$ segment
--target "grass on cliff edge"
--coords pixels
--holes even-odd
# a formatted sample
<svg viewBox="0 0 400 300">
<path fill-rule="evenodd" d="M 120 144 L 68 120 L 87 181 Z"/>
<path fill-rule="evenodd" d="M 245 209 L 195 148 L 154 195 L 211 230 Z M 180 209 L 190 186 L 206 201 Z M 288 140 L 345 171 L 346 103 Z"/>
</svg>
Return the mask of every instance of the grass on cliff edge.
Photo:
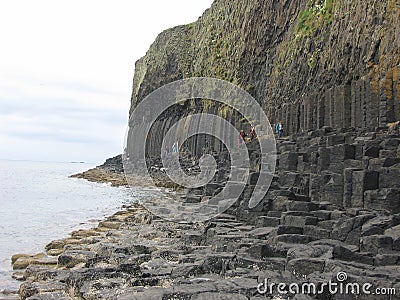
<svg viewBox="0 0 400 300">
<path fill-rule="evenodd" d="M 309 0 L 305 10 L 300 11 L 297 23 L 295 27 L 295 34 L 296 40 L 300 40 L 304 37 L 308 37 L 312 35 L 319 27 L 325 26 L 329 24 L 333 21 L 334 11 L 334 0 Z"/>
</svg>

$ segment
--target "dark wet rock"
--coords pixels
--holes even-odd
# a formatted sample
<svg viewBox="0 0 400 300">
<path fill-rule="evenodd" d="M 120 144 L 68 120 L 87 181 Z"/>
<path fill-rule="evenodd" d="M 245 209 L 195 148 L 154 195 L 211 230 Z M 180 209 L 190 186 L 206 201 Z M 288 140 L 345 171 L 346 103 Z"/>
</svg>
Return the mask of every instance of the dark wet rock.
<svg viewBox="0 0 400 300">
<path fill-rule="evenodd" d="M 293 259 L 304 258 L 315 258 L 328 259 L 333 258 L 333 251 L 334 247 L 333 246 L 325 245 L 313 245 L 310 244 L 306 245 L 297 245 L 292 247 L 287 253 L 287 260 L 289 261 Z"/>
<path fill-rule="evenodd" d="M 287 264 L 287 269 L 298 277 L 301 278 L 315 272 L 323 272 L 325 265 L 325 261 L 324 259 L 314 258 L 297 258 L 290 260 Z"/>
<path fill-rule="evenodd" d="M 61 291 L 59 292 L 49 292 L 43 293 L 26 298 L 28 300 L 74 300 L 65 292 Z"/>
<path fill-rule="evenodd" d="M 354 250 L 343 246 L 335 246 L 333 249 L 333 258 L 336 259 L 346 261 L 358 262 L 359 263 L 373 265 L 374 261 L 373 254 L 368 252 L 365 253 L 361 252 L 353 251 Z"/>
<path fill-rule="evenodd" d="M 396 225 L 398 226 L 395 226 L 386 230 L 385 231 L 385 235 L 392 238 L 393 242 L 393 250 L 398 251 L 400 251 L 400 225 Z"/>
<path fill-rule="evenodd" d="M 262 239 L 266 239 L 274 232 L 275 228 L 273 227 L 260 227 L 250 231 L 245 235 L 247 235 L 252 238 Z"/>
<path fill-rule="evenodd" d="M 276 230 L 276 235 L 291 234 L 303 234 L 304 230 L 304 228 L 303 227 L 299 227 L 283 225 L 282 226 L 278 226 Z"/>
<path fill-rule="evenodd" d="M 96 254 L 97 253 L 89 251 L 73 250 L 68 250 L 61 254 L 58 258 L 58 266 L 62 267 L 71 268 L 75 266 L 80 263 L 86 263 L 89 259 L 93 258 Z"/>
<path fill-rule="evenodd" d="M 321 240 L 316 240 L 310 243 L 311 246 L 317 245 L 321 245 L 333 247 L 338 246 L 345 246 L 353 251 L 358 251 L 359 249 L 359 247 L 355 245 L 350 245 L 340 241 L 332 239 L 319 239 Z"/>
<path fill-rule="evenodd" d="M 314 240 L 312 237 L 306 235 L 298 234 L 282 234 L 272 238 L 272 242 L 275 243 L 281 243 L 279 242 L 290 244 L 306 244 Z"/>
<path fill-rule="evenodd" d="M 265 216 L 261 216 L 257 218 L 256 223 L 256 227 L 275 227 L 279 225 L 280 223 L 280 217 L 273 217 Z"/>
<path fill-rule="evenodd" d="M 272 249 L 264 249 L 264 251 L 260 253 L 254 253 L 254 251 L 248 253 L 251 257 L 244 255 L 238 255 L 236 259 L 234 264 L 236 268 L 239 267 L 253 269 L 267 270 L 270 269 L 278 269 L 283 270 L 285 269 L 286 259 L 282 257 L 273 257 L 274 253 Z"/>
<path fill-rule="evenodd" d="M 220 274 L 221 272 L 225 272 L 229 265 L 232 260 L 234 259 L 235 255 L 230 253 L 217 253 L 219 254 L 209 255 L 202 259 L 202 266 L 201 266 L 204 273 L 213 273 Z"/>
<path fill-rule="evenodd" d="M 388 182 L 384 185 L 390 188 L 381 188 L 377 190 L 366 191 L 365 193 L 364 206 L 371 209 L 380 210 L 385 210 L 391 213 L 396 214 L 400 213 L 400 205 L 398 200 L 400 196 L 400 188 L 392 188 L 393 185 L 389 184 L 391 179 L 387 178 Z"/>
<path fill-rule="evenodd" d="M 305 235 L 311 236 L 311 237 L 315 239 L 328 238 L 330 237 L 330 231 L 322 228 L 318 226 L 309 225 L 305 225 L 303 230 Z"/>
<path fill-rule="evenodd" d="M 364 150 L 364 156 L 367 156 L 373 158 L 378 158 L 379 156 L 379 146 L 370 144 L 369 145 L 365 145 Z"/>
<path fill-rule="evenodd" d="M 398 215 L 393 215 L 389 216 L 379 216 L 372 219 L 362 225 L 362 234 L 363 236 L 372 235 L 382 234 L 384 233 L 386 229 L 393 227 L 400 224 L 400 219 Z"/>
<path fill-rule="evenodd" d="M 244 295 L 232 293 L 219 293 L 205 292 L 207 293 L 202 293 L 195 295 L 194 295 L 189 299 L 192 300 L 244 300 L 249 299 Z"/>
<path fill-rule="evenodd" d="M 283 217 L 283 225 L 295 227 L 302 227 L 306 225 L 316 225 L 318 222 L 318 218 L 311 216 L 298 215 L 290 214 L 285 214 Z"/>
<path fill-rule="evenodd" d="M 45 295 L 49 293 L 58 293 L 65 290 L 66 286 L 65 284 L 60 282 L 54 281 L 49 281 L 51 282 L 41 283 L 33 283 L 25 282 L 21 284 L 19 291 L 19 293 L 22 299 L 25 299 L 34 296 L 36 297 L 36 294 Z M 42 296 L 37 296 L 40 297 Z"/>
<path fill-rule="evenodd" d="M 369 251 L 375 254 L 380 253 L 387 253 L 392 251 L 393 247 L 393 241 L 392 237 L 384 235 L 372 235 L 364 237 L 363 237 L 361 241 L 361 249 L 364 251 Z"/>
<path fill-rule="evenodd" d="M 200 262 L 197 262 L 193 263 L 189 263 L 185 264 L 185 263 L 174 266 L 173 266 L 171 274 L 171 278 L 186 278 L 200 275 L 204 272 L 202 267 L 202 263 Z"/>
<path fill-rule="evenodd" d="M 298 154 L 294 152 L 285 152 L 280 155 L 279 166 L 281 169 L 289 171 L 292 170 L 297 170 L 298 158 Z"/>
<path fill-rule="evenodd" d="M 362 215 L 356 217 L 341 221 L 338 222 L 334 227 L 331 234 L 331 238 L 337 239 L 341 241 L 347 241 L 352 244 L 359 244 L 359 239 L 361 235 L 361 226 L 370 219 L 374 217 L 373 215 Z"/>
<path fill-rule="evenodd" d="M 375 256 L 374 261 L 374 265 L 377 266 L 381 266 L 398 265 L 398 264 L 400 261 L 400 255 L 397 253 L 393 254 L 379 254 Z"/>
<path fill-rule="evenodd" d="M 23 275 L 25 279 L 29 278 L 39 282 L 48 281 L 50 280 L 63 282 L 69 275 L 69 273 L 67 270 L 51 269 L 50 269 L 46 266 L 31 265 L 24 271 Z"/>
<path fill-rule="evenodd" d="M 300 201 L 289 201 L 287 205 L 287 210 L 290 211 L 303 211 L 310 212 L 319 209 L 319 205 L 316 203 Z"/>
</svg>

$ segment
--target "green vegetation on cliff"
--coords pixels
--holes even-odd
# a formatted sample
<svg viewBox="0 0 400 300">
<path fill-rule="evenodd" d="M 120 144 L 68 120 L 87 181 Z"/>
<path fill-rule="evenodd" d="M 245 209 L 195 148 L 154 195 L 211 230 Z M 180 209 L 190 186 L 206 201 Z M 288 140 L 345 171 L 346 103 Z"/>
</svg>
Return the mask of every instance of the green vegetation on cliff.
<svg viewBox="0 0 400 300">
<path fill-rule="evenodd" d="M 297 41 L 304 37 L 308 37 L 312 35 L 317 29 L 330 24 L 333 20 L 335 11 L 334 0 L 309 0 L 309 1 L 305 10 L 300 11 L 297 23 L 295 29 L 295 35 Z"/>
<path fill-rule="evenodd" d="M 400 9 L 396 0 L 372 0 L 367 2 L 340 0 L 285 0 L 281 1 L 261 0 L 235 0 L 229 1 L 217 0 L 196 22 L 167 30 L 160 34 L 147 53 L 136 65 L 131 109 L 149 93 L 164 84 L 187 77 L 213 77 L 229 81 L 245 89 L 254 96 L 271 118 L 289 119 L 292 114 L 296 119 L 285 125 L 288 131 L 296 131 L 306 127 L 306 122 L 301 123 L 302 110 L 309 109 L 309 113 L 314 119 L 318 109 L 315 105 L 308 108 L 309 99 L 320 98 L 326 93 L 343 85 L 351 86 L 353 82 L 363 79 L 372 87 L 373 95 L 369 91 L 362 94 L 365 99 L 356 101 L 368 103 L 380 95 L 396 104 L 398 72 L 396 68 L 400 65 L 399 36 L 395 29 L 400 27 Z M 391 103 L 383 103 L 370 108 L 377 110 L 381 107 L 396 107 Z M 227 114 L 227 108 L 218 108 L 219 113 Z M 380 119 L 384 122 L 386 110 L 382 110 Z M 214 106 L 206 104 L 202 107 L 213 110 Z M 317 120 L 308 122 L 315 124 Z M 390 116 L 388 120 L 396 117 Z M 346 93 L 346 97 L 352 94 Z"/>
</svg>

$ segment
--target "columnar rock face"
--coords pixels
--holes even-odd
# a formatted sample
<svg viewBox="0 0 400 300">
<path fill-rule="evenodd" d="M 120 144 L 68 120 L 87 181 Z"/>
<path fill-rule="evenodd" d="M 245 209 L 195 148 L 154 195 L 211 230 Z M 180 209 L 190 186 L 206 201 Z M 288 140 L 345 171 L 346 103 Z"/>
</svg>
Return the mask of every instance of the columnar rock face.
<svg viewBox="0 0 400 300">
<path fill-rule="evenodd" d="M 331 281 L 337 282 L 337 273 L 348 275 L 346 283 L 358 284 L 371 283 L 373 292 L 377 288 L 396 289 L 400 288 L 400 181 L 400 132 L 398 128 L 389 133 L 385 131 L 364 132 L 352 130 L 337 130 L 325 128 L 296 135 L 278 141 L 278 164 L 271 187 L 261 203 L 251 210 L 247 205 L 259 175 L 258 159 L 260 152 L 256 142 L 246 144 L 253 164 L 247 186 L 235 205 L 226 212 L 206 222 L 193 224 L 169 222 L 156 217 L 138 205 L 133 205 L 99 223 L 96 229 L 74 231 L 69 238 L 53 241 L 46 246 L 46 254 L 13 256 L 14 277 L 23 280 L 19 292 L 22 299 L 206 299 L 320 299 L 398 299 L 388 294 L 378 298 L 363 293 L 356 295 L 329 292 L 327 288 L 322 295 L 299 295 L 292 291 L 285 295 L 270 289 L 265 296 L 257 287 L 268 279 L 270 283 L 305 284 L 312 283 L 319 287 Z M 198 203 L 218 194 L 227 176 L 227 165 L 221 164 L 213 181 L 204 186 L 181 193 L 182 204 Z M 183 159 L 182 167 L 186 170 L 193 167 L 188 160 Z M 160 171 L 158 162 L 153 160 L 154 171 Z M 223 151 L 214 154 L 221 158 L 227 154 Z M 119 160 L 115 159 L 107 162 L 106 167 Z"/>
<path fill-rule="evenodd" d="M 375 0 L 364 3 L 340 0 L 334 1 L 305 0 L 283 1 L 268 0 L 248 1 L 226 1 L 218 0 L 194 23 L 169 29 L 160 34 L 145 56 L 137 62 L 134 77 L 131 110 L 150 93 L 163 85 L 179 79 L 195 76 L 215 77 L 235 83 L 253 95 L 266 112 L 272 122 L 282 119 L 286 135 L 292 134 L 293 144 L 285 144 L 279 159 L 279 169 L 289 172 L 299 172 L 310 189 L 307 196 L 316 201 L 330 201 L 341 207 L 379 207 L 385 198 L 387 203 L 393 203 L 397 191 L 392 191 L 388 178 L 395 175 L 388 165 L 394 157 L 394 150 L 388 149 L 382 137 L 375 133 L 360 137 L 368 132 L 374 132 L 389 122 L 400 120 L 399 76 L 400 72 L 400 50 L 399 46 L 400 8 L 396 1 L 381 1 Z M 241 116 L 211 102 L 188 100 L 169 109 L 153 125 L 147 144 L 149 157 L 160 155 L 162 138 L 173 124 L 187 115 L 200 112 L 218 114 L 238 127 L 246 126 L 240 123 Z M 188 143 L 194 155 L 199 155 L 212 146 L 214 142 L 205 136 L 196 136 Z M 140 120 L 130 120 L 132 125 L 136 123 L 134 130 L 140 130 Z M 392 212 L 397 212 L 397 208 L 387 208 Z"/>
<path fill-rule="evenodd" d="M 400 203 L 396 197 L 399 193 L 399 178 L 397 174 L 400 164 L 399 154 L 396 147 L 400 144 L 399 134 L 389 134 L 382 132 L 364 132 L 353 130 L 334 130 L 328 126 L 318 130 L 291 136 L 289 141 L 278 141 L 278 163 L 276 174 L 279 178 L 279 183 L 295 193 L 304 195 L 314 202 L 323 203 L 329 202 L 340 208 L 352 208 L 380 210 L 390 214 L 400 214 Z M 265 199 L 269 204 L 273 203 L 274 186 Z"/>
<path fill-rule="evenodd" d="M 399 90 L 400 58 L 399 45 L 400 9 L 396 0 L 348 1 L 296 0 L 292 1 L 264 0 L 226 1 L 216 0 L 211 7 L 194 23 L 169 29 L 160 34 L 145 56 L 136 63 L 133 87 L 131 111 L 135 108 L 138 102 L 155 89 L 174 80 L 196 76 L 220 78 L 237 84 L 251 93 L 267 112 L 272 122 L 282 119 L 287 134 L 329 126 L 335 128 L 375 128 L 400 119 Z M 166 124 L 161 122 L 156 127 L 163 130 Z"/>
</svg>

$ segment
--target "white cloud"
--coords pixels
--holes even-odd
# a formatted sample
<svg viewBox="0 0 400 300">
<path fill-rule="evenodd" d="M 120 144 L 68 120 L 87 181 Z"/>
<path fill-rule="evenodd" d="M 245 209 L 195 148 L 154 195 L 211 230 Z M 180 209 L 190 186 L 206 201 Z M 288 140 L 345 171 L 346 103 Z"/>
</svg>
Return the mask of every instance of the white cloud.
<svg viewBox="0 0 400 300">
<path fill-rule="evenodd" d="M 172 0 L 168 1 L 156 0 L 137 1 L 129 0 L 106 1 L 102 0 L 58 0 L 6 0 L 0 2 L 0 38 L 2 45 L 0 49 L 0 158 L 68 161 L 79 160 L 99 162 L 108 156 L 121 152 L 127 122 L 134 67 L 135 61 L 144 55 L 158 33 L 167 28 L 194 21 L 211 5 L 212 0 Z"/>
</svg>

